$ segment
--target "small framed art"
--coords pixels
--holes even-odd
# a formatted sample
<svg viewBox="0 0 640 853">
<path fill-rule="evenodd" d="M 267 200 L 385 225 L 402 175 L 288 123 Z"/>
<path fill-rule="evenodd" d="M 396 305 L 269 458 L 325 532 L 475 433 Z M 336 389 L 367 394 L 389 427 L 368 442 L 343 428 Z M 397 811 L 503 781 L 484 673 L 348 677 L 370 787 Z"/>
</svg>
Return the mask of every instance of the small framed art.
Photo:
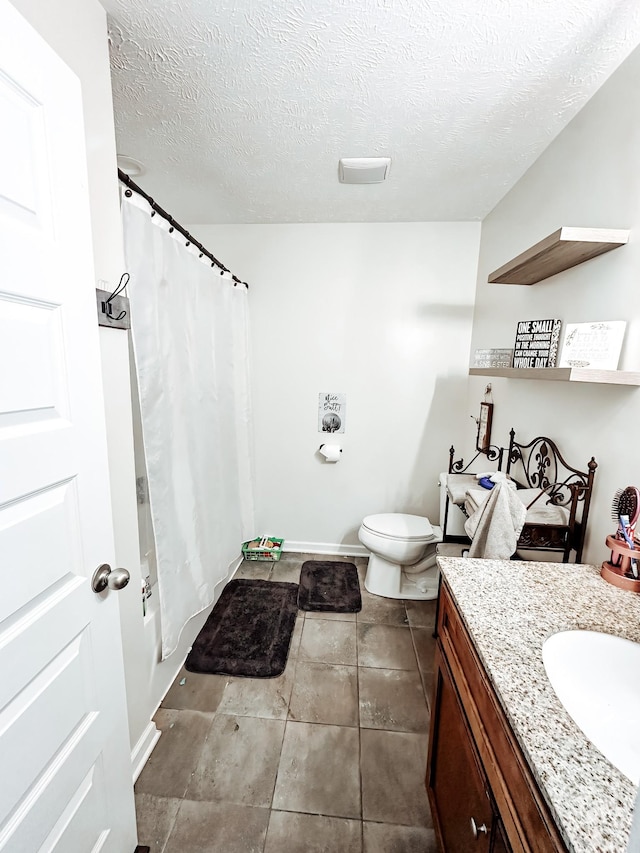
<svg viewBox="0 0 640 853">
<path fill-rule="evenodd" d="M 566 326 L 564 342 L 560 363 L 560 367 L 582 367 L 592 369 L 617 370 L 627 321 L 599 321 L 597 322 L 570 324 Z"/>
<path fill-rule="evenodd" d="M 492 421 L 493 403 L 480 402 L 480 415 L 478 419 L 478 428 L 476 444 L 476 449 L 482 452 L 486 452 L 489 448 L 491 441 L 491 429 Z"/>
<path fill-rule="evenodd" d="M 512 366 L 512 362 L 514 350 L 502 348 L 492 348 L 488 349 L 476 349 L 474 354 L 472 366 L 478 368 L 486 367 L 489 368 L 498 368 L 502 367 L 509 368 Z"/>
<path fill-rule="evenodd" d="M 318 431 L 324 433 L 345 433 L 346 404 L 346 394 L 342 393 L 333 393 L 319 392 L 318 411 Z"/>
</svg>

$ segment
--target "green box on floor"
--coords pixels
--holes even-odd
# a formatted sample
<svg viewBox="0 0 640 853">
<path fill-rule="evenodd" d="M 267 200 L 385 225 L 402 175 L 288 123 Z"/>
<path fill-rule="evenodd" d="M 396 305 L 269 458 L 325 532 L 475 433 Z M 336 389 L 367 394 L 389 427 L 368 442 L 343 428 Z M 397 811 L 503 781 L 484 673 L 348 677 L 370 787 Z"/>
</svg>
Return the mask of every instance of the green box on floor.
<svg viewBox="0 0 640 853">
<path fill-rule="evenodd" d="M 259 537 L 242 544 L 242 553 L 245 560 L 254 561 L 276 561 L 280 560 L 284 539 L 273 537 Z"/>
</svg>

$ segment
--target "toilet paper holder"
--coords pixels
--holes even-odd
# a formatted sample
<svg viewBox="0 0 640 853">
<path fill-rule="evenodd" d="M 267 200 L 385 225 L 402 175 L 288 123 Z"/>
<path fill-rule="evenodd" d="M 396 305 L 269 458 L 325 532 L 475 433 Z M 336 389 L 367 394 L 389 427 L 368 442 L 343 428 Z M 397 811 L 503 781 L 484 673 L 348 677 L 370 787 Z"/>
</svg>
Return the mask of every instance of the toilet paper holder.
<svg viewBox="0 0 640 853">
<path fill-rule="evenodd" d="M 337 450 L 342 455 L 342 448 L 335 445 L 326 445 L 324 443 L 320 445 L 318 450 L 325 458 L 326 462 L 336 462 L 339 457 L 335 456 L 331 451 Z M 326 446 L 329 451 L 329 455 L 326 450 L 323 454 L 323 449 Z"/>
</svg>

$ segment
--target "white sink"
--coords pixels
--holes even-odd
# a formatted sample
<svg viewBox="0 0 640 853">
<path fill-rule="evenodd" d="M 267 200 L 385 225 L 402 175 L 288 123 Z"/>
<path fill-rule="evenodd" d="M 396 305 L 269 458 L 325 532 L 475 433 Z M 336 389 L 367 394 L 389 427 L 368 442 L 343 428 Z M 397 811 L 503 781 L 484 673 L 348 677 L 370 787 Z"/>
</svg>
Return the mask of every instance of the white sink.
<svg viewBox="0 0 640 853">
<path fill-rule="evenodd" d="M 598 750 L 636 786 L 640 780 L 640 644 L 612 635 L 584 630 L 574 630 L 555 634 L 545 641 L 542 648 L 543 660 L 548 677 L 558 697 L 573 720 Z"/>
</svg>

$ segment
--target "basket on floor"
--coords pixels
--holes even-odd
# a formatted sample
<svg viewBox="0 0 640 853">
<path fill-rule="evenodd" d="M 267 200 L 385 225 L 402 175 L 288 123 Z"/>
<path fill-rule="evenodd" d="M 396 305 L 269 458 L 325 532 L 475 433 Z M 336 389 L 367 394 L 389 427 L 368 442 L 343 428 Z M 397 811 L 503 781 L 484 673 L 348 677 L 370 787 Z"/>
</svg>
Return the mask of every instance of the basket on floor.
<svg viewBox="0 0 640 853">
<path fill-rule="evenodd" d="M 250 561 L 279 561 L 281 556 L 284 540 L 279 538 L 271 537 L 259 537 L 242 544 L 242 549 L 243 559 Z"/>
</svg>

